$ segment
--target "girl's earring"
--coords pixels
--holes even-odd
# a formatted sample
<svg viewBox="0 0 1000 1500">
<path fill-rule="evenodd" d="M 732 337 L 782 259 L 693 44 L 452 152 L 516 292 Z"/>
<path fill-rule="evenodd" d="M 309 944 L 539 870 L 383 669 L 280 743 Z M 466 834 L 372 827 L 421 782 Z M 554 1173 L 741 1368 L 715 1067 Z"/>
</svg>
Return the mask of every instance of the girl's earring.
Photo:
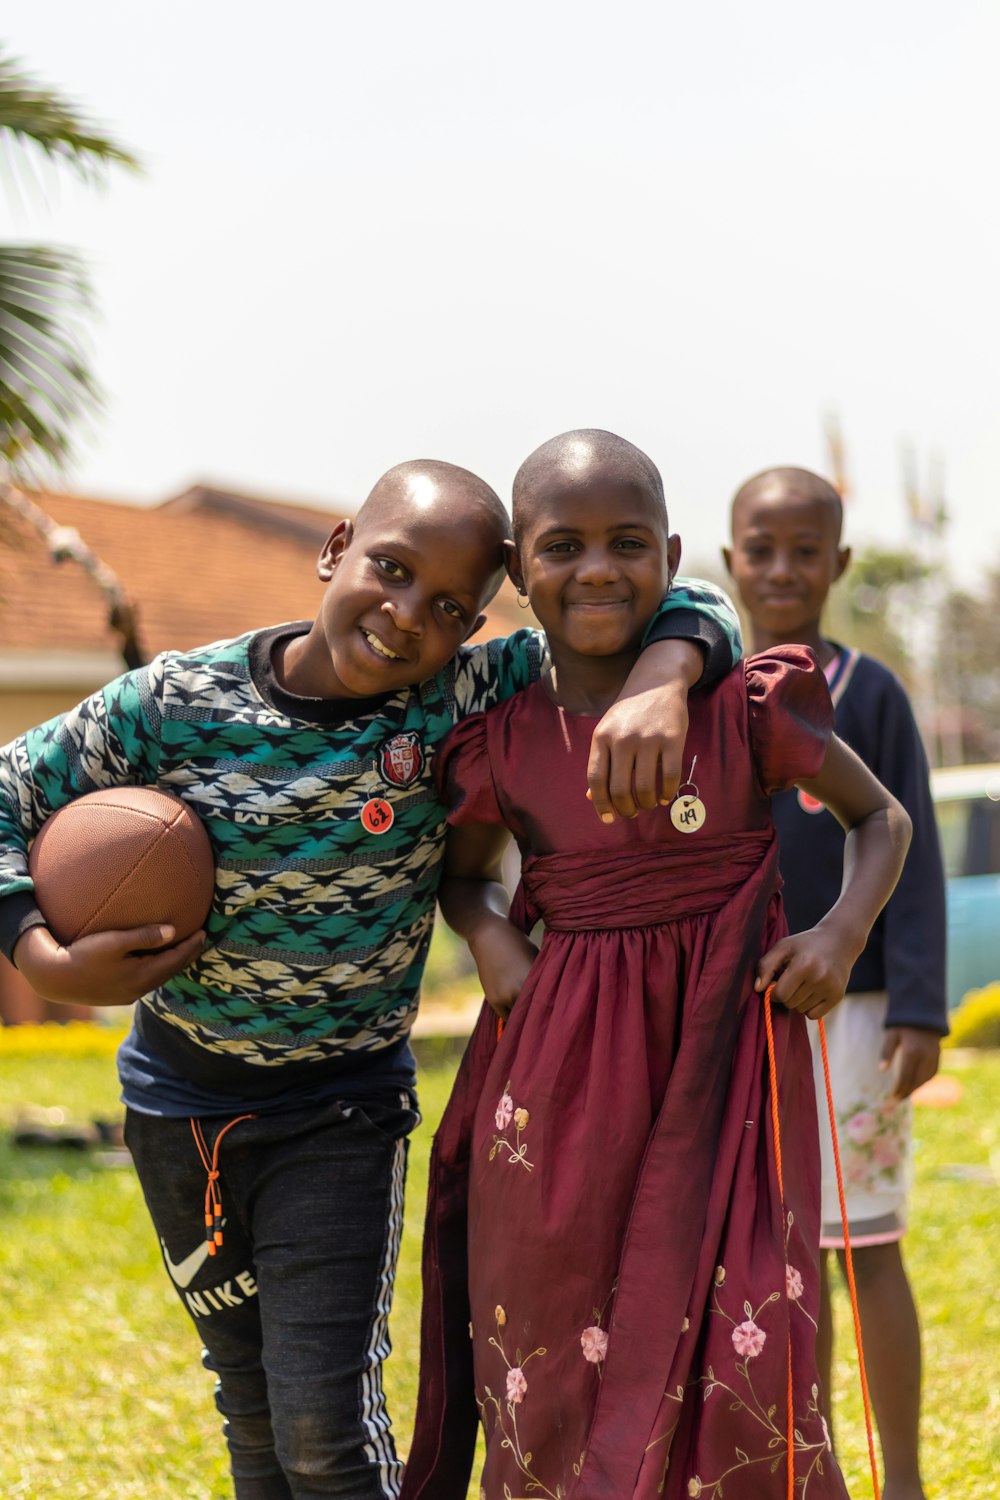
<svg viewBox="0 0 1000 1500">
<path fill-rule="evenodd" d="M 517 603 L 520 608 L 525 609 L 529 608 L 529 603 L 525 590 L 519 587 L 516 589 L 517 595 Z"/>
</svg>

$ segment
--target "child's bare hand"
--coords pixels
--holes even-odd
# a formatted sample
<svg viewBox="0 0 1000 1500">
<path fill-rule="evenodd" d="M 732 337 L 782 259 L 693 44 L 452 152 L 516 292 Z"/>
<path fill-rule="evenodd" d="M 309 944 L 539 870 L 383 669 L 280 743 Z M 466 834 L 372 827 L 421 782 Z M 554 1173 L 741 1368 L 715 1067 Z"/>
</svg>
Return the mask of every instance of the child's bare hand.
<svg viewBox="0 0 1000 1500">
<path fill-rule="evenodd" d="M 892 1087 L 890 1097 L 897 1102 L 904 1100 L 917 1088 L 934 1076 L 938 1070 L 940 1055 L 940 1036 L 935 1032 L 913 1027 L 891 1027 L 886 1030 L 880 1063 L 881 1071 L 890 1071 Z"/>
<path fill-rule="evenodd" d="M 30 927 L 17 942 L 13 955 L 16 966 L 37 994 L 50 1001 L 106 1006 L 128 1005 L 183 970 L 200 953 L 206 935 L 203 930 L 178 943 L 174 943 L 175 929 L 167 924 L 151 924 L 134 929 L 102 932 L 83 937 L 68 945 L 60 945 L 45 926 Z"/>
<path fill-rule="evenodd" d="M 613 823 L 616 815 L 633 818 L 640 809 L 649 809 L 672 800 L 683 775 L 682 762 L 688 726 L 687 686 L 680 682 L 674 682 L 617 701 L 603 716 L 593 734 L 588 771 L 588 796 L 602 822 Z"/>
<path fill-rule="evenodd" d="M 820 927 L 780 939 L 759 961 L 755 989 L 761 994 L 774 983 L 773 1000 L 814 1020 L 820 1019 L 836 1006 L 843 997 L 853 964 L 857 956 L 846 949 L 843 943 Z"/>
<path fill-rule="evenodd" d="M 518 997 L 538 952 L 536 946 L 517 928 L 504 918 L 499 917 L 481 923 L 469 940 L 469 947 L 475 960 L 486 1001 L 501 1019 L 506 1021 Z"/>
</svg>

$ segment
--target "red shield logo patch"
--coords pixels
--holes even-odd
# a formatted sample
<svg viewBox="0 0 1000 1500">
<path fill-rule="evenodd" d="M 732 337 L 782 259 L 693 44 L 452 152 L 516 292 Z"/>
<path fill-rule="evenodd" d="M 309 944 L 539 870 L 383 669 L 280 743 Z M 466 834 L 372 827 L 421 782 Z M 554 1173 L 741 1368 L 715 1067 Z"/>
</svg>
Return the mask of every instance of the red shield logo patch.
<svg viewBox="0 0 1000 1500">
<path fill-rule="evenodd" d="M 380 757 L 380 772 L 384 780 L 393 786 L 406 787 L 414 781 L 423 767 L 424 757 L 418 733 L 414 731 L 405 731 L 397 734 L 383 744 Z"/>
</svg>

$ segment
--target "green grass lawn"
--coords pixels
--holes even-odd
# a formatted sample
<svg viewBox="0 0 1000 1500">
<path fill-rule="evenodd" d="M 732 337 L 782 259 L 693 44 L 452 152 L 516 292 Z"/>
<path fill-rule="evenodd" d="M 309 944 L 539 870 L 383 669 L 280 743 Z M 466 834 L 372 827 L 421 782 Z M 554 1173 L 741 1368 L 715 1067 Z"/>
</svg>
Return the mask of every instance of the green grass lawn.
<svg viewBox="0 0 1000 1500">
<path fill-rule="evenodd" d="M 22 1104 L 62 1105 L 79 1119 L 118 1113 L 113 1057 L 89 1054 L 84 1038 L 76 1055 L 12 1055 L 8 1033 L 0 1033 L 0 1389 L 0 1497 L 33 1500 L 218 1500 L 231 1494 L 208 1374 L 199 1367 L 197 1338 L 162 1269 L 159 1252 L 131 1169 L 100 1166 L 82 1152 L 12 1149 L 6 1129 Z M 1000 1053 L 951 1056 L 944 1066 L 962 1083 L 962 1099 L 954 1108 L 918 1110 L 917 1189 L 907 1253 L 925 1330 L 925 1467 L 929 1496 L 1000 1498 Z M 393 1319 L 394 1351 L 386 1377 L 402 1449 L 412 1417 L 417 1369 L 421 1222 L 429 1139 L 447 1094 L 454 1065 L 442 1052 L 422 1068 L 424 1120 L 411 1154 L 407 1223 Z M 854 1498 L 871 1494 L 845 1305 L 842 1301 L 835 1413 L 843 1463 Z"/>
</svg>

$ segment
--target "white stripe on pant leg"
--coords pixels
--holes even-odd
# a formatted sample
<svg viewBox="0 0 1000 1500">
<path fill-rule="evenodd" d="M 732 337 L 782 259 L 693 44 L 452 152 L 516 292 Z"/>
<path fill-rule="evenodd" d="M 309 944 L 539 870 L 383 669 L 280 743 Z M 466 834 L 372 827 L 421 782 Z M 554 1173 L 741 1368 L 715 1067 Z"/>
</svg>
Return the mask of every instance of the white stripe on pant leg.
<svg viewBox="0 0 1000 1500">
<path fill-rule="evenodd" d="M 402 1230 L 406 1141 L 401 1139 L 395 1143 L 392 1166 L 386 1246 L 377 1292 L 375 1315 L 366 1356 L 368 1365 L 362 1376 L 362 1421 L 369 1438 L 364 1451 L 371 1463 L 378 1465 L 381 1485 L 387 1500 L 396 1500 L 399 1494 L 403 1466 L 395 1456 L 382 1383 L 382 1365 L 389 1352 L 388 1321 Z"/>
<path fill-rule="evenodd" d="M 362 1379 L 363 1403 L 362 1419 L 371 1439 L 365 1450 L 372 1462 L 378 1463 L 383 1493 L 392 1500 L 398 1495 L 403 1467 L 395 1457 L 382 1383 L 382 1365 L 389 1352 L 388 1322 L 402 1227 L 406 1142 L 399 1141 L 394 1152 L 387 1231 L 386 1251 L 377 1295 L 376 1310 L 368 1353 L 370 1365 Z"/>
</svg>

